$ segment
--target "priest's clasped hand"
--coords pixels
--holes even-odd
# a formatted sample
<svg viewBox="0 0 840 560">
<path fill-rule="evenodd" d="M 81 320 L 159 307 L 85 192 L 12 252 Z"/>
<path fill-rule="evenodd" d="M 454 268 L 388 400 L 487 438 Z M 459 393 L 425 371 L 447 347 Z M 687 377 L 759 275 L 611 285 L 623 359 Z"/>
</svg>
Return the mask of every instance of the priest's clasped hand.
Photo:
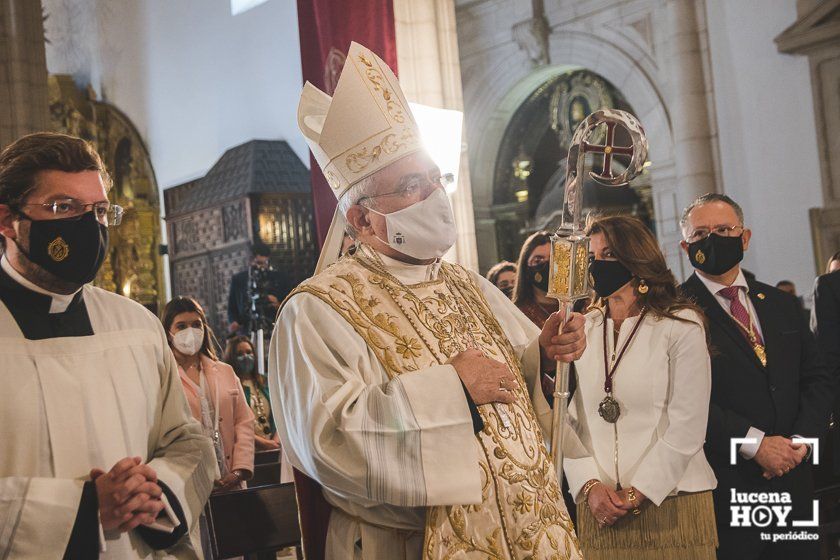
<svg viewBox="0 0 840 560">
<path fill-rule="evenodd" d="M 586 347 L 586 339 L 584 330 L 585 324 L 585 317 L 578 313 L 573 313 L 568 322 L 564 325 L 561 332 L 560 327 L 566 314 L 562 309 L 552 314 L 546 321 L 543 327 L 539 338 L 539 342 L 543 359 L 552 361 L 571 362 L 580 358 Z"/>
<path fill-rule="evenodd" d="M 122 532 L 130 531 L 139 526 L 152 524 L 165 507 L 161 499 L 162 491 L 158 484 L 155 471 L 142 461 L 141 457 L 126 457 L 115 464 L 108 473 L 100 469 L 91 469 L 90 477 L 96 485 L 99 507 L 99 517 L 104 531 L 117 529 Z"/>
<path fill-rule="evenodd" d="M 476 406 L 493 402 L 508 403 L 514 402 L 514 395 L 515 379 L 508 366 L 504 363 L 486 357 L 479 349 L 468 349 L 452 357 L 448 363 L 453 366 Z"/>
</svg>

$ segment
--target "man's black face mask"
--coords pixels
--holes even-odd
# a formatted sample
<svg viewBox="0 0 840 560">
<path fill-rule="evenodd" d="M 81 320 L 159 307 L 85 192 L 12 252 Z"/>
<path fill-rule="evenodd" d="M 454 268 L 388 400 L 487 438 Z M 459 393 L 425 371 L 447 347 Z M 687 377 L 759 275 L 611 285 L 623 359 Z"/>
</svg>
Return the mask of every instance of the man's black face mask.
<svg viewBox="0 0 840 560">
<path fill-rule="evenodd" d="M 17 241 L 18 248 L 30 261 L 59 278 L 69 283 L 81 285 L 89 282 L 94 279 L 106 257 L 109 244 L 108 228 L 97 220 L 93 210 L 77 217 L 51 220 L 34 220 L 23 214 L 19 213 L 22 219 L 30 221 L 29 242 L 29 250 L 25 252 Z"/>
<path fill-rule="evenodd" d="M 743 235 L 735 237 L 726 237 L 712 233 L 705 238 L 688 244 L 688 255 L 693 268 L 715 276 L 723 274 L 730 270 L 743 260 Z"/>
</svg>

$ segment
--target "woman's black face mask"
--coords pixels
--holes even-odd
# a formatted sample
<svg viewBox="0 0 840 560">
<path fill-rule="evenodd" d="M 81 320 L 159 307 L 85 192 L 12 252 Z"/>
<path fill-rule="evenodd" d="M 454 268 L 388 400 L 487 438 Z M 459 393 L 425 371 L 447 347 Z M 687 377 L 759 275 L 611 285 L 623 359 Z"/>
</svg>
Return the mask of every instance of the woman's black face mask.
<svg viewBox="0 0 840 560">
<path fill-rule="evenodd" d="M 593 260 L 590 261 L 589 271 L 591 283 L 594 290 L 600 298 L 605 298 L 610 296 L 630 281 L 633 277 L 632 273 L 620 262 L 613 260 Z"/>
<path fill-rule="evenodd" d="M 550 263 L 548 261 L 544 261 L 535 265 L 529 265 L 527 268 L 527 273 L 530 283 L 534 286 L 545 292 L 548 292 L 549 280 L 549 267 Z"/>
</svg>

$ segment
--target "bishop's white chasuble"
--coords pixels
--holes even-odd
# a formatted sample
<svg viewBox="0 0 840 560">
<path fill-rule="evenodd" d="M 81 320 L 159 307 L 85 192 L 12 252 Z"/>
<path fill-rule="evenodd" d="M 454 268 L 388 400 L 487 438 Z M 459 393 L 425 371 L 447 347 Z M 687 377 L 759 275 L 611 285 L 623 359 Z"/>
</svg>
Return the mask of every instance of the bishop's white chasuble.
<svg viewBox="0 0 840 560">
<path fill-rule="evenodd" d="M 270 358 L 270 395 L 283 446 L 293 465 L 323 486 L 325 498 L 334 506 L 327 538 L 327 558 L 334 560 L 481 558 L 505 560 L 532 558 L 580 559 L 578 545 L 543 438 L 551 413 L 539 387 L 539 331 L 503 294 L 483 278 L 449 263 L 414 267 L 381 256 L 364 246 L 297 288 L 282 308 L 272 340 Z M 476 434 L 463 387 L 454 368 L 445 362 L 472 345 L 491 358 L 508 364 L 517 379 L 514 403 L 478 406 L 484 428 Z"/>
</svg>

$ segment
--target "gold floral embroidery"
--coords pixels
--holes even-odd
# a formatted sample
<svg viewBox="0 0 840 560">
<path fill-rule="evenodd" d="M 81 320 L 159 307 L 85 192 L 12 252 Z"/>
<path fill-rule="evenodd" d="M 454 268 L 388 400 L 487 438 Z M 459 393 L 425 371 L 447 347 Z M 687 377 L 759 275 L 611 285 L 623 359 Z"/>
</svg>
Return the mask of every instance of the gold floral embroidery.
<svg viewBox="0 0 840 560">
<path fill-rule="evenodd" d="M 422 349 L 416 338 L 411 338 L 404 336 L 398 336 L 396 342 L 396 346 L 397 352 L 407 359 L 411 357 L 416 358 L 420 356 L 420 352 Z"/>
<path fill-rule="evenodd" d="M 334 171 L 330 170 L 325 173 L 325 177 L 330 187 L 334 190 L 338 190 L 340 186 L 340 182 Z"/>
<path fill-rule="evenodd" d="M 365 74 L 367 78 L 373 85 L 374 91 L 380 92 L 385 103 L 389 114 L 394 121 L 398 123 L 405 123 L 405 117 L 404 109 L 388 87 L 385 79 L 382 73 L 364 54 L 360 54 L 358 58 L 365 67 Z"/>
<path fill-rule="evenodd" d="M 578 544 L 564 506 L 552 463 L 545 448 L 518 358 L 481 292 L 468 272 L 459 267 L 444 263 L 440 271 L 441 281 L 406 287 L 358 252 L 354 257 L 339 261 L 322 274 L 304 283 L 298 290 L 318 296 L 340 314 L 368 344 L 391 377 L 440 363 L 475 342 L 486 355 L 508 364 L 517 379 L 514 403 L 507 407 L 511 422 L 505 427 L 491 405 L 478 407 L 486 426 L 476 437 L 481 475 L 481 503 L 461 506 L 429 507 L 427 513 L 424 558 L 428 560 L 448 560 L 465 556 L 509 560 L 516 558 L 543 558 L 576 559 L 580 557 Z"/>
<path fill-rule="evenodd" d="M 370 148 L 366 146 L 359 150 L 348 155 L 345 160 L 345 164 L 349 170 L 355 173 L 359 173 L 363 171 L 373 163 L 378 161 L 384 155 L 389 155 L 397 152 L 406 147 L 408 143 L 414 139 L 414 132 L 410 129 L 405 129 L 399 137 L 394 133 L 390 133 L 383 137 L 381 141 Z"/>
</svg>

